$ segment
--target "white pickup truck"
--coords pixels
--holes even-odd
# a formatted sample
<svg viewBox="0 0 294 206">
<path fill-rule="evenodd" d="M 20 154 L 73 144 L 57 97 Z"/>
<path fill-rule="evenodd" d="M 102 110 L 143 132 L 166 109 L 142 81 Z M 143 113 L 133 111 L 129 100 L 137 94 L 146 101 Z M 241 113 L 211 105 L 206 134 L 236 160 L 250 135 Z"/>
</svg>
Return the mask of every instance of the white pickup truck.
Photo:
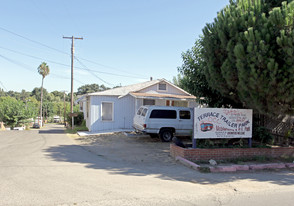
<svg viewBox="0 0 294 206">
<path fill-rule="evenodd" d="M 136 131 L 142 132 L 148 134 L 152 137 L 159 135 L 160 139 L 164 142 L 171 141 L 174 135 L 177 136 L 191 136 L 193 128 L 193 108 L 181 107 L 161 106 L 157 106 L 151 105 L 153 106 L 141 106 L 138 110 L 134 117 L 133 122 L 133 126 Z"/>
</svg>

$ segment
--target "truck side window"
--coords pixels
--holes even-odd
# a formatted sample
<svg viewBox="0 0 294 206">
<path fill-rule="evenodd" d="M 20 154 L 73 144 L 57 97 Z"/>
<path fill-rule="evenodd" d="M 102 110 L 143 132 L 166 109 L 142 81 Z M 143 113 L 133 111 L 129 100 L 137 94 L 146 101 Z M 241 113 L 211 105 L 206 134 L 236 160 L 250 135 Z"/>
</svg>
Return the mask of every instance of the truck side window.
<svg viewBox="0 0 294 206">
<path fill-rule="evenodd" d="M 150 118 L 154 118 L 167 119 L 176 119 L 177 117 L 176 110 L 164 110 L 156 109 L 158 110 L 153 110 L 150 115 Z"/>
<path fill-rule="evenodd" d="M 145 117 L 147 110 L 147 108 L 145 108 L 142 112 L 142 114 L 141 115 Z"/>
<path fill-rule="evenodd" d="M 143 108 L 141 108 L 137 111 L 137 115 L 141 115 L 141 111 L 142 113 Z"/>
<path fill-rule="evenodd" d="M 183 110 L 179 112 L 180 118 L 181 119 L 190 119 L 191 117 L 190 111 L 185 111 Z"/>
</svg>

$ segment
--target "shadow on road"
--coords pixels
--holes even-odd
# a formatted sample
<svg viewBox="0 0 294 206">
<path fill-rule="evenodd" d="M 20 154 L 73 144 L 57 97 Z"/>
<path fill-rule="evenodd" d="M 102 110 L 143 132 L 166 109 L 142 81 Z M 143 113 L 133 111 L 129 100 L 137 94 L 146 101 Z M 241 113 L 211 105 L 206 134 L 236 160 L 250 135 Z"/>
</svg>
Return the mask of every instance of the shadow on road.
<svg viewBox="0 0 294 206">
<path fill-rule="evenodd" d="M 64 134 L 65 133 L 64 130 L 56 129 L 51 129 L 49 130 L 39 130 L 39 134 Z"/>
<path fill-rule="evenodd" d="M 65 133 L 65 129 L 64 125 L 58 124 L 46 124 L 45 127 L 39 130 L 39 134 L 63 134 Z"/>
<path fill-rule="evenodd" d="M 87 168 L 102 170 L 106 170 L 110 173 L 115 174 L 138 176 L 154 175 L 157 178 L 168 180 L 172 180 L 189 182 L 197 184 L 217 184 L 242 180 L 247 180 L 259 182 L 266 182 L 279 185 L 294 185 L 294 174 L 293 170 L 267 171 L 242 172 L 234 173 L 201 173 L 186 167 L 179 164 L 160 164 L 160 162 L 154 165 L 143 162 L 138 163 L 129 163 L 121 160 L 121 157 L 117 156 L 116 160 L 110 159 L 107 156 L 96 154 L 89 152 L 87 147 L 75 145 L 59 145 L 61 146 L 51 147 L 45 150 L 45 151 L 49 157 L 56 161 L 63 162 L 78 163 L 82 164 Z"/>
</svg>

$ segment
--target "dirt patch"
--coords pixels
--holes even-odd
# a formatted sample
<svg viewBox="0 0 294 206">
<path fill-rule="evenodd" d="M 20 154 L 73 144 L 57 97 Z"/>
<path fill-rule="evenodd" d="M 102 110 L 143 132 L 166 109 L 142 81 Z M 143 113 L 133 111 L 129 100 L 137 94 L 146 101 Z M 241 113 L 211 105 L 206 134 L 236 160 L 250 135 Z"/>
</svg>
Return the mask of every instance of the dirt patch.
<svg viewBox="0 0 294 206">
<path fill-rule="evenodd" d="M 137 135 L 127 136 L 123 133 L 112 133 L 108 134 L 80 137 L 75 138 L 78 144 L 82 145 L 83 147 L 99 156 L 100 156 L 112 161 L 126 162 L 134 164 L 149 164 L 153 165 L 170 164 L 176 164 L 172 157 L 170 155 L 170 143 L 164 143 L 159 140 L 159 138 L 152 138 L 147 135 Z"/>
</svg>

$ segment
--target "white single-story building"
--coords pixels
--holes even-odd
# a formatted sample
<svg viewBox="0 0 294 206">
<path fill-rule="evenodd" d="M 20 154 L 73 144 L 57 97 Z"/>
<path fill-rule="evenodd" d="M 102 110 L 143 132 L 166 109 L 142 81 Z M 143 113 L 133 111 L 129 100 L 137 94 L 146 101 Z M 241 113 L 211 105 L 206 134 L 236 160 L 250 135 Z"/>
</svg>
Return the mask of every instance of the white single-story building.
<svg viewBox="0 0 294 206">
<path fill-rule="evenodd" d="M 80 110 L 83 111 L 87 126 L 90 132 L 95 132 L 111 130 L 128 129 L 132 129 L 133 117 L 140 106 L 145 105 L 177 106 L 184 107 L 194 107 L 198 105 L 195 101 L 196 97 L 169 82 L 164 79 L 158 79 L 145 82 L 98 92 L 86 94 L 77 101 L 80 105 Z"/>
</svg>

